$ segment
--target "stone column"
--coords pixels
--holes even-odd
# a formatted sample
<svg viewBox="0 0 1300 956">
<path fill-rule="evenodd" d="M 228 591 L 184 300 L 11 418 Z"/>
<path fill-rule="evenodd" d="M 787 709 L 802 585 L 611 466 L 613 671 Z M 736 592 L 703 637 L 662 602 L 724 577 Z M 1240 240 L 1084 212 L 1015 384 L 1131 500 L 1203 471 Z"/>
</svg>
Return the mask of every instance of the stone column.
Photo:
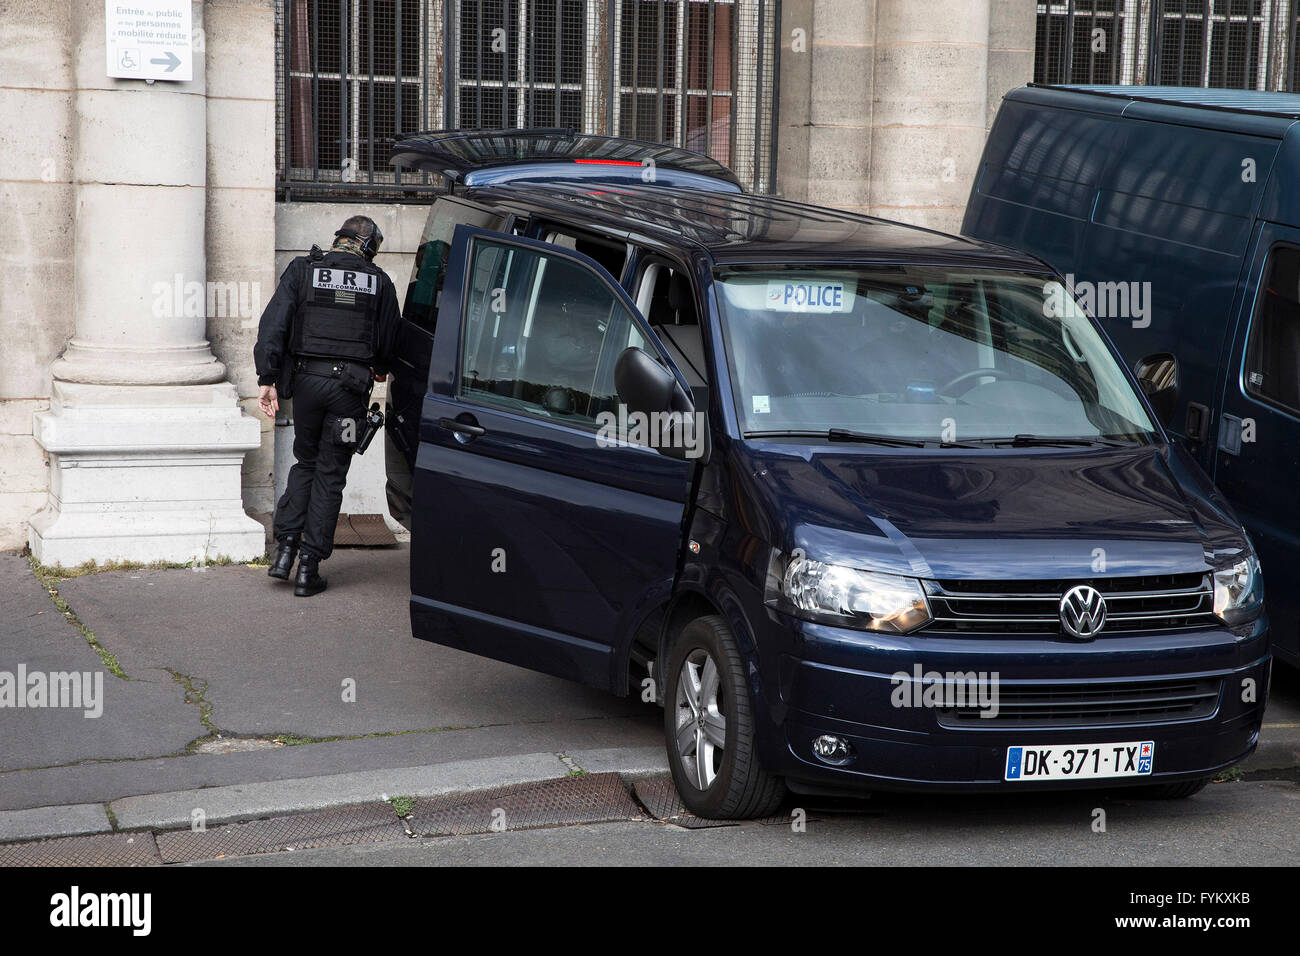
<svg viewBox="0 0 1300 956">
<path fill-rule="evenodd" d="M 990 131 L 1005 93 L 1031 82 L 1034 74 L 1035 41 L 1037 16 L 1036 5 L 1018 0 L 992 0 L 989 19 L 988 82 L 986 129 Z M 1118 50 L 1119 37 L 1108 37 L 1106 41 Z"/>
<path fill-rule="evenodd" d="M 75 114 L 69 37 L 74 13 L 66 4 L 50 4 L 35 0 L 8 0 L 0 3 L 0 169 L 0 207 L 5 217 L 5 228 L 0 230 L 0 261 L 5 273 L 0 289 L 0 550 L 21 548 L 28 539 L 29 519 L 47 503 L 49 482 L 47 457 L 33 436 L 34 414 L 49 407 L 49 368 L 73 333 L 72 239 L 75 221 L 71 147 Z"/>
<path fill-rule="evenodd" d="M 75 332 L 62 357 L 52 364 L 51 409 L 35 414 L 35 438 L 51 457 L 50 497 L 46 508 L 31 521 L 30 545 L 41 563 L 71 565 L 90 560 L 177 561 L 253 558 L 264 553 L 264 529 L 243 512 L 240 480 L 243 455 L 259 446 L 259 423 L 242 412 L 224 366 L 214 358 L 205 336 L 206 108 L 203 50 L 195 48 L 192 83 L 122 81 L 105 76 L 104 5 L 96 0 L 76 0 L 72 42 L 75 84 L 73 151 L 75 210 L 73 272 Z M 193 2 L 194 25 L 201 29 L 204 4 Z"/>
<path fill-rule="evenodd" d="M 782 4 L 778 38 L 781 58 L 777 172 L 776 182 L 780 194 L 786 198 L 863 212 L 868 209 L 871 156 L 873 74 L 875 56 L 876 0 L 786 0 Z"/>
<path fill-rule="evenodd" d="M 876 53 L 871 142 L 871 214 L 955 233 L 959 231 L 969 192 L 983 150 L 986 124 L 990 0 L 877 0 Z"/>
</svg>

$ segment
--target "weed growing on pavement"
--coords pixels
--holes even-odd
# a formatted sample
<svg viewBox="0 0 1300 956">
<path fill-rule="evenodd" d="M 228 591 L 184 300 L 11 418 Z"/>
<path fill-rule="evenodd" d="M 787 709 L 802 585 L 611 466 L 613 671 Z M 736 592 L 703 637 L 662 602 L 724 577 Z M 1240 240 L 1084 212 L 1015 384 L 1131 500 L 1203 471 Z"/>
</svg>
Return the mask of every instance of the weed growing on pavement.
<svg viewBox="0 0 1300 956">
<path fill-rule="evenodd" d="M 226 555 L 219 555 L 206 561 L 172 562 L 159 560 L 151 562 L 113 561 L 99 562 L 92 559 L 71 568 L 66 568 L 59 564 L 51 566 L 38 564 L 32 555 L 28 555 L 29 561 L 38 576 L 44 576 L 58 582 L 98 573 L 115 571 L 189 569 L 201 566 L 232 566 L 239 563 L 252 568 L 266 566 L 269 562 L 269 555 L 265 554 L 250 562 L 237 562 Z"/>
<path fill-rule="evenodd" d="M 55 606 L 69 623 L 80 633 L 99 657 L 105 668 L 115 676 L 124 680 L 128 678 L 116 656 L 107 650 L 98 640 L 94 632 L 76 614 L 61 595 L 57 586 L 63 580 L 54 574 L 53 570 L 40 565 L 30 553 L 27 558 L 35 576 L 45 589 Z"/>
</svg>

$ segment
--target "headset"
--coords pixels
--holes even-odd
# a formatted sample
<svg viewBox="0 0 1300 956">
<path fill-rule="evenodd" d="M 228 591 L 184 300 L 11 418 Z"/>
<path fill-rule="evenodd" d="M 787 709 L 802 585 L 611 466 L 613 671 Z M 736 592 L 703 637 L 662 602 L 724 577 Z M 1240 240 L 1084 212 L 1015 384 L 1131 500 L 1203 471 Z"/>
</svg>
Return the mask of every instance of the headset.
<svg viewBox="0 0 1300 956">
<path fill-rule="evenodd" d="M 383 241 L 383 235 L 377 224 L 371 219 L 367 219 L 371 226 L 369 234 L 363 236 L 354 229 L 346 228 L 341 228 L 334 233 L 335 237 L 355 238 L 361 241 L 361 253 L 368 261 L 372 261 Z"/>
</svg>

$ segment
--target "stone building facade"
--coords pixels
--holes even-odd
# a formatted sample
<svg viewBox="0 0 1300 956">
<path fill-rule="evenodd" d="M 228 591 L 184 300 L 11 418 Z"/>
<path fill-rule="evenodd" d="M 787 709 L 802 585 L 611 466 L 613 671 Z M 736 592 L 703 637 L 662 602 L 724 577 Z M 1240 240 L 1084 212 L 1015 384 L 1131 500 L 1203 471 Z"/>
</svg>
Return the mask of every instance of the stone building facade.
<svg viewBox="0 0 1300 956">
<path fill-rule="evenodd" d="M 422 205 L 385 198 L 319 202 L 277 201 L 278 20 L 290 0 L 209 0 L 193 3 L 193 80 L 148 83 L 105 76 L 105 4 L 96 0 L 0 0 L 0 263 L 0 550 L 30 546 L 41 562 L 246 560 L 264 553 L 266 524 L 288 463 L 288 430 L 259 414 L 251 355 L 258 315 L 289 258 L 329 239 L 337 225 L 361 206 L 380 223 L 387 241 L 377 261 L 403 289 L 425 216 Z M 775 191 L 790 198 L 842 207 L 948 230 L 956 230 L 988 127 L 1004 92 L 1032 78 L 1035 4 L 1025 0 L 785 0 L 774 8 L 779 70 L 768 75 L 775 109 Z M 349 479 L 345 511 L 383 511 L 382 454 L 359 459 Z M 406 0 L 442 12 L 443 0 Z M 695 0 L 665 0 L 690 13 Z M 434 95 L 444 75 L 430 67 Z"/>
</svg>

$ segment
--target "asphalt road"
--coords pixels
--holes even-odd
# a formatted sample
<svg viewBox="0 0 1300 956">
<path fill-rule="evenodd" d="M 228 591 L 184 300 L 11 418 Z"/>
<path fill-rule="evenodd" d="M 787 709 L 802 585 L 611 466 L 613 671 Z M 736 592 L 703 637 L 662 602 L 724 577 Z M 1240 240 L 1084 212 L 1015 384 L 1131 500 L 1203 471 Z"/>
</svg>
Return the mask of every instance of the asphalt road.
<svg viewBox="0 0 1300 956">
<path fill-rule="evenodd" d="M 1294 780 L 1252 780 L 1213 785 L 1195 797 L 1180 801 L 1155 801 L 1117 794 L 1026 795 L 970 798 L 880 796 L 859 805 L 825 809 L 809 800 L 805 830 L 796 833 L 791 825 L 748 823 L 736 826 L 691 830 L 656 822 L 612 823 L 304 850 L 212 861 L 204 866 L 662 866 L 679 864 L 757 866 L 810 865 L 893 866 L 897 865 L 1038 866 L 1295 866 L 1300 859 L 1300 788 Z M 1094 829 L 1098 809 L 1104 811 L 1105 832 Z"/>
</svg>

